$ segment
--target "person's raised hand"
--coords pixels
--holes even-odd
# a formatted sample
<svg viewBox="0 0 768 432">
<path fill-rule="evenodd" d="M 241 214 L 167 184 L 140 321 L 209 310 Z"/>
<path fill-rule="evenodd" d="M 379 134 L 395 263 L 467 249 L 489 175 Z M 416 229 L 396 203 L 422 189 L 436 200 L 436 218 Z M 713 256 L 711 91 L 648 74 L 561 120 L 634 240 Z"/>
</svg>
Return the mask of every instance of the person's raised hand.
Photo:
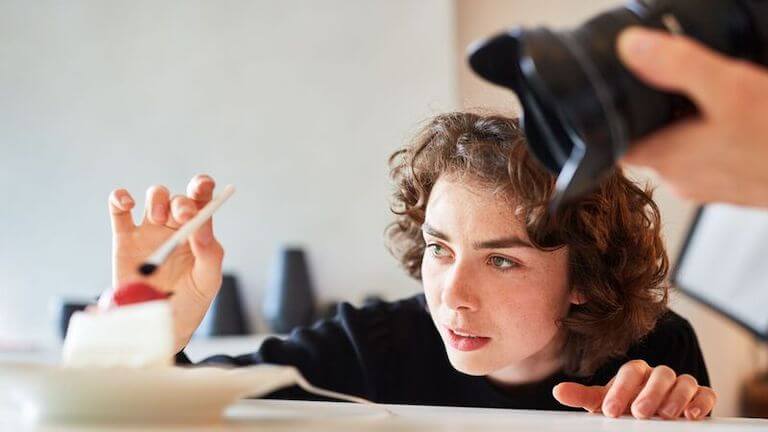
<svg viewBox="0 0 768 432">
<path fill-rule="evenodd" d="M 212 199 L 215 182 L 209 175 L 197 175 L 189 182 L 186 195 L 171 195 L 166 187 L 158 185 L 152 186 L 147 190 L 144 214 L 140 224 L 135 225 L 131 212 L 136 202 L 126 189 L 116 189 L 110 194 L 108 207 L 111 216 L 113 240 L 112 272 L 114 288 L 126 281 L 143 277 L 138 272 L 139 265 L 146 259 L 183 224 L 193 217 L 207 203 Z M 214 235 L 212 222 L 209 218 L 185 243 L 178 246 L 163 264 L 146 281 L 160 290 L 173 293 L 170 299 L 173 310 L 177 350 L 181 350 L 199 325 L 221 285 L 224 250 Z"/>
</svg>

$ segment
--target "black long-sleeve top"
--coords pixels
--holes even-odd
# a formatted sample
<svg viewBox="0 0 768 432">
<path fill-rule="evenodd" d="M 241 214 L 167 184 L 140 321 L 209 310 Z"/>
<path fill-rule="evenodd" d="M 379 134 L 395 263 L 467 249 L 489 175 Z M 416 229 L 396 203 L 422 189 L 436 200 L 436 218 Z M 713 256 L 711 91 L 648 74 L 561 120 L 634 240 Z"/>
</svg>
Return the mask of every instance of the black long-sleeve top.
<svg viewBox="0 0 768 432">
<path fill-rule="evenodd" d="M 286 339 L 272 338 L 265 340 L 258 351 L 233 357 L 220 355 L 206 359 L 200 363 L 236 366 L 270 363 L 295 366 L 312 384 L 330 390 L 359 396 L 381 403 L 527 409 L 569 410 L 552 397 L 552 388 L 560 382 L 573 381 L 588 385 L 605 385 L 624 363 L 633 359 L 642 359 L 652 366 L 665 364 L 679 374 L 687 373 L 695 377 L 701 385 L 709 385 L 708 375 L 694 330 L 687 321 L 671 311 L 666 312 L 651 333 L 629 349 L 625 356 L 610 360 L 589 377 L 573 377 L 560 372 L 542 381 L 509 387 L 499 388 L 484 377 L 466 375 L 454 369 L 449 362 L 443 342 L 428 313 L 423 294 L 395 302 L 380 302 L 359 308 L 343 303 L 334 318 L 319 322 L 310 328 L 297 329 Z M 295 387 L 273 393 L 267 397 L 293 399 L 317 399 Z M 177 364 L 191 364 L 182 351 L 176 358 Z"/>
</svg>

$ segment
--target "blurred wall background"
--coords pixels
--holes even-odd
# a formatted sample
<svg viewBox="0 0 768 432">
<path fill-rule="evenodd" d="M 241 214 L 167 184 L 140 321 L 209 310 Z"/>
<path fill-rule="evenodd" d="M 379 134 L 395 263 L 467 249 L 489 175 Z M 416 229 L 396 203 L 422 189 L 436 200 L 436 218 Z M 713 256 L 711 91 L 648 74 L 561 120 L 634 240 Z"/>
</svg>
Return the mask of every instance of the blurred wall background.
<svg viewBox="0 0 768 432">
<path fill-rule="evenodd" d="M 110 284 L 110 231 L 106 200 L 113 187 L 127 187 L 142 204 L 145 190 L 155 182 L 183 194 L 186 182 L 196 173 L 208 172 L 221 184 L 234 183 L 239 191 L 215 218 L 217 232 L 226 248 L 225 269 L 240 275 L 252 321 L 258 321 L 260 296 L 277 246 L 288 243 L 306 247 L 319 298 L 357 301 L 370 292 L 392 299 L 419 291 L 419 285 L 405 277 L 383 245 L 383 231 L 390 219 L 387 157 L 431 114 L 456 108 L 454 3 L 441 0 L 355 1 L 109 1 L 33 2 L 11 0 L 0 2 L 0 213 L 0 339 L 47 339 L 55 332 L 48 305 L 57 296 L 94 296 Z"/>
</svg>

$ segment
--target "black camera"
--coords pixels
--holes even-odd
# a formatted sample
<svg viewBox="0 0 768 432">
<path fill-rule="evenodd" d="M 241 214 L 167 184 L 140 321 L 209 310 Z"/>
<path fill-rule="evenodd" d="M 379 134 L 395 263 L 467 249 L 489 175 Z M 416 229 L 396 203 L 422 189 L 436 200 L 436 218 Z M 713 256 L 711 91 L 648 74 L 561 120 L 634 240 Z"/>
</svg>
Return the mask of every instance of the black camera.
<svg viewBox="0 0 768 432">
<path fill-rule="evenodd" d="M 629 26 L 638 25 L 687 35 L 726 55 L 766 65 L 768 61 L 768 0 L 636 0 L 596 16 L 578 27 L 567 31 L 555 31 L 545 28 L 523 29 L 515 28 L 470 46 L 469 62 L 472 69 L 487 81 L 515 90 L 523 107 L 523 123 L 530 151 L 547 168 L 558 175 L 555 192 L 550 208 L 554 211 L 594 188 L 603 176 L 626 151 L 634 140 L 695 112 L 695 107 L 685 96 L 660 91 L 643 84 L 622 65 L 616 54 L 616 40 L 619 33 Z"/>
</svg>

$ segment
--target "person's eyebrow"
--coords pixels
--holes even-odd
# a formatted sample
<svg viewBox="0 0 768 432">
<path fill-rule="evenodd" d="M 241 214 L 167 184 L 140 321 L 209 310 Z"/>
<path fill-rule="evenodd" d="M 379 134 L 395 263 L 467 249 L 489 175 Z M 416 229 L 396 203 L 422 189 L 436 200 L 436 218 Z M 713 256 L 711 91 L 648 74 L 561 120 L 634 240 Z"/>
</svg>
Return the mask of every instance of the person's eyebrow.
<svg viewBox="0 0 768 432">
<path fill-rule="evenodd" d="M 433 237 L 435 237 L 445 241 L 450 241 L 448 236 L 445 234 L 439 231 L 430 225 L 425 222 L 426 223 L 423 223 L 421 228 L 422 232 L 423 232 Z"/>
<path fill-rule="evenodd" d="M 526 248 L 534 248 L 531 243 L 517 236 L 513 235 L 508 237 L 473 243 L 473 247 L 476 249 L 494 249 L 517 248 L 525 247 Z M 426 223 L 422 223 L 422 231 L 427 234 L 445 241 L 450 241 L 448 236 L 430 225 Z"/>
<path fill-rule="evenodd" d="M 534 248 L 531 243 L 517 236 L 513 235 L 512 236 L 480 242 L 473 243 L 473 247 L 476 249 L 495 249 L 518 248 Z"/>
</svg>

